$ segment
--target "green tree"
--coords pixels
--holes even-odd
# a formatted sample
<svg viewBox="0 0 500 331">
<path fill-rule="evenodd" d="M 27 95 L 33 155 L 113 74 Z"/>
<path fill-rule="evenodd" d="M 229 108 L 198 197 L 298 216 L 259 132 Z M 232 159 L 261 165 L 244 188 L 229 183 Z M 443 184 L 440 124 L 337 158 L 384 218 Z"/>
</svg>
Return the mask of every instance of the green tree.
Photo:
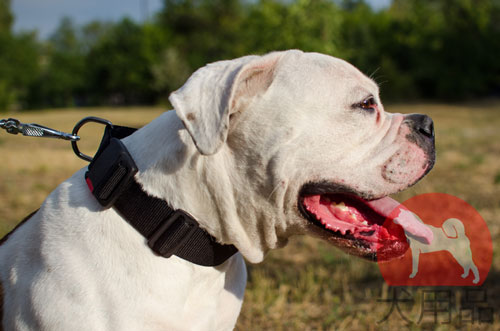
<svg viewBox="0 0 500 331">
<path fill-rule="evenodd" d="M 13 18 L 10 7 L 11 1 L 9 0 L 0 0 L 0 34 L 9 34 L 11 30 L 11 27 L 13 22 Z"/>
<path fill-rule="evenodd" d="M 246 51 L 250 53 L 263 53 L 275 50 L 282 50 L 296 48 L 306 51 L 311 51 L 340 55 L 339 42 L 339 29 L 342 19 L 340 9 L 333 2 L 325 0 L 300 0 L 288 3 L 275 0 L 261 0 L 250 7 L 248 18 L 244 21 L 243 26 L 242 38 L 248 42 Z"/>
<path fill-rule="evenodd" d="M 171 92 L 180 87 L 188 78 L 192 71 L 187 63 L 175 48 L 168 48 L 162 51 L 160 58 L 156 62 L 152 64 L 151 70 L 153 77 L 153 88 L 161 95 L 166 96 Z"/>
<path fill-rule="evenodd" d="M 79 104 L 84 87 L 85 82 L 84 77 L 85 70 L 84 65 L 84 56 L 83 47 L 79 39 L 78 32 L 71 19 L 66 17 L 62 19 L 58 27 L 45 45 L 42 64 L 41 71 L 38 81 L 31 88 L 29 103 L 33 108 L 40 107 L 71 107 Z"/>
<path fill-rule="evenodd" d="M 460 99 L 500 94 L 500 12 L 500 0 L 394 0 L 389 8 L 375 11 L 362 0 L 257 0 L 164 0 L 164 8 L 151 20 L 141 24 L 125 19 L 115 23 L 95 21 L 78 28 L 68 19 L 64 19 L 48 41 L 38 42 L 34 33 L 12 34 L 11 27 L 13 18 L 10 12 L 10 0 L 0 0 L 0 109 L 107 104 L 154 103 L 164 99 L 171 91 L 179 87 L 193 70 L 212 61 L 293 48 L 330 54 L 348 60 L 383 84 L 383 98 L 402 99 L 416 98 L 433 99 Z"/>
<path fill-rule="evenodd" d="M 38 47 L 34 33 L 25 33 L 15 36 L 12 35 L 11 30 L 13 19 L 10 9 L 10 0 L 0 0 L 0 110 L 23 107 L 23 101 L 28 91 L 28 87 L 36 77 L 38 68 Z"/>
<path fill-rule="evenodd" d="M 156 101 L 156 94 L 152 88 L 153 77 L 151 72 L 152 60 L 146 42 L 144 28 L 128 19 L 124 19 L 118 23 L 91 48 L 85 63 L 88 75 L 88 81 L 87 92 L 90 97 L 90 103 L 123 104 L 151 103 Z"/>
<path fill-rule="evenodd" d="M 190 67 L 197 68 L 209 62 L 223 59 L 227 59 L 243 55 L 245 51 L 240 33 L 244 10 L 242 3 L 238 0 L 189 0 L 183 1 L 165 0 L 163 9 L 158 17 L 159 24 L 168 34 L 168 46 L 176 49 L 182 57 L 186 58 Z"/>
<path fill-rule="evenodd" d="M 500 38 L 498 25 L 499 1 L 489 0 L 433 0 L 429 1 L 409 0 L 395 0 L 390 8 L 375 13 L 361 1 L 351 2 L 344 15 L 342 31 L 343 48 L 346 52 L 347 59 L 367 73 L 376 72 L 376 79 L 384 83 L 383 95 L 393 99 L 423 98 L 428 99 L 460 99 L 498 93 L 500 75 L 499 64 L 496 58 L 499 51 Z"/>
</svg>

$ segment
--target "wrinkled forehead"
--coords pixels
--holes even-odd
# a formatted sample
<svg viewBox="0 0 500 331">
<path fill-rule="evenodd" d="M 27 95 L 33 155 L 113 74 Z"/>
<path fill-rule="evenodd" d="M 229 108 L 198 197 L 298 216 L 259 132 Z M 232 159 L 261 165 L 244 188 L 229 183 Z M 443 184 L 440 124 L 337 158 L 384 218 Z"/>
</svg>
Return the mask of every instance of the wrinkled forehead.
<svg viewBox="0 0 500 331">
<path fill-rule="evenodd" d="M 317 92 L 314 94 L 323 93 L 333 94 L 337 97 L 341 96 L 348 99 L 355 98 L 362 98 L 371 95 L 377 96 L 379 92 L 378 85 L 355 67 L 346 61 L 326 55 L 317 53 L 297 53 L 293 52 L 286 55 L 282 60 L 280 73 L 283 79 L 287 80 L 287 85 L 295 87 L 298 91 L 313 90 Z"/>
</svg>

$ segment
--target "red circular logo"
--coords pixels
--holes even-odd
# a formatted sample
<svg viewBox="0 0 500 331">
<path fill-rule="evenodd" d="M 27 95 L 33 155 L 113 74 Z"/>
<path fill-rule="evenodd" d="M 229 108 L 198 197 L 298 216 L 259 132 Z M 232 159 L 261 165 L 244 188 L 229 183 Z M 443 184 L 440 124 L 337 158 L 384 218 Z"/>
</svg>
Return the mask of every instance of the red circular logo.
<svg viewBox="0 0 500 331">
<path fill-rule="evenodd" d="M 381 273 L 388 285 L 395 286 L 479 286 L 484 282 L 488 274 L 492 261 L 492 242 L 489 230 L 481 215 L 471 206 L 464 201 L 454 196 L 442 193 L 428 193 L 413 197 L 404 202 L 392 212 L 385 222 L 384 226 L 393 227 L 401 213 L 414 213 L 413 222 L 422 222 L 423 225 L 417 224 L 418 228 L 424 230 L 432 240 L 424 239 L 405 229 L 405 234 L 409 247 L 402 258 L 378 263 Z"/>
</svg>

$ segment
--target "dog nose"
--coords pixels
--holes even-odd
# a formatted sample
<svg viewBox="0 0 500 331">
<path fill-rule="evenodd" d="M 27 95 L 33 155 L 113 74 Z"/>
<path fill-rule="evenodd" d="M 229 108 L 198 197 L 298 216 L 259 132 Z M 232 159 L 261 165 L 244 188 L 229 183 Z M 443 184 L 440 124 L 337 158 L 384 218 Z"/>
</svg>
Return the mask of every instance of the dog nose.
<svg viewBox="0 0 500 331">
<path fill-rule="evenodd" d="M 416 132 L 428 138 L 434 138 L 435 132 L 434 134 L 434 129 L 433 120 L 429 116 L 421 114 L 411 114 L 406 116 L 405 121 L 409 123 L 414 130 Z"/>
</svg>

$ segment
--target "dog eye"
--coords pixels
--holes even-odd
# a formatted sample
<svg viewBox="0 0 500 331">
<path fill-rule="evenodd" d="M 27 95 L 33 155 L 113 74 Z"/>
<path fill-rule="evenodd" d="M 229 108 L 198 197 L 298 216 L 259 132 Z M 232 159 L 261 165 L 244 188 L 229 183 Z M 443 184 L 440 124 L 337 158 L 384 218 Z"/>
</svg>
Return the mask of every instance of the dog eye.
<svg viewBox="0 0 500 331">
<path fill-rule="evenodd" d="M 355 105 L 356 108 L 360 108 L 364 110 L 371 111 L 375 110 L 375 108 L 377 105 L 377 104 L 374 97 L 372 95 L 361 102 Z"/>
</svg>

